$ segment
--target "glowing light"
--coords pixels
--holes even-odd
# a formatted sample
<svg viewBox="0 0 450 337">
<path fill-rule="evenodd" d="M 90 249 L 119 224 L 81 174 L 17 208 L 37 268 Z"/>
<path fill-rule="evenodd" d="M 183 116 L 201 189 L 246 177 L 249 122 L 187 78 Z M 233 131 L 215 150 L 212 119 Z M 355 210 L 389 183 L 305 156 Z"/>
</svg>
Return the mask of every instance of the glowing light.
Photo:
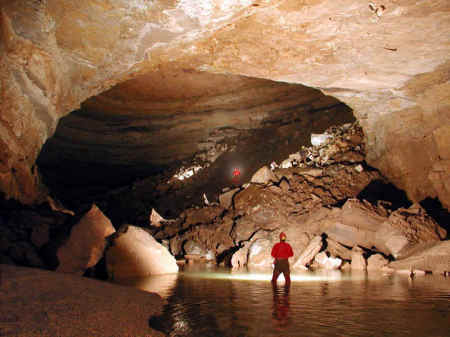
<svg viewBox="0 0 450 337">
<path fill-rule="evenodd" d="M 210 279 L 240 280 L 243 281 L 270 281 L 272 278 L 272 273 L 264 272 L 244 272 L 240 273 L 210 272 L 190 272 L 184 275 L 190 277 Z M 299 273 L 291 274 L 291 281 L 296 282 L 308 282 L 331 281 L 339 281 L 349 279 L 350 275 L 345 274 L 337 270 L 332 271 L 312 272 Z M 284 281 L 284 276 L 280 274 L 279 281 Z M 352 279 L 355 280 L 355 275 L 352 275 Z"/>
</svg>

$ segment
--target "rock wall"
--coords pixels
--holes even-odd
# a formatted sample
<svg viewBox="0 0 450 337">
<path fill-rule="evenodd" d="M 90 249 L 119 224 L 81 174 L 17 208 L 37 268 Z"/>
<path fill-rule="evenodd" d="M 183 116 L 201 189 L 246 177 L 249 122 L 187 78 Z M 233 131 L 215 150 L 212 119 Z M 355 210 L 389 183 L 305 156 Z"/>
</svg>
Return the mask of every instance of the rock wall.
<svg viewBox="0 0 450 337">
<path fill-rule="evenodd" d="M 0 5 L 0 96 L 0 189 L 5 195 L 27 203 L 36 203 L 46 194 L 34 164 L 44 142 L 53 134 L 59 119 L 78 107 L 85 99 L 104 91 L 115 84 L 160 67 L 168 62 L 175 62 L 190 69 L 219 73 L 229 73 L 301 84 L 321 89 L 351 106 L 364 129 L 367 139 L 369 163 L 378 168 L 399 187 L 406 190 L 413 201 L 418 201 L 427 196 L 438 197 L 447 209 L 450 205 L 448 136 L 450 112 L 450 56 L 450 3 L 446 0 L 416 2 L 387 0 L 380 4 L 349 0 L 336 2 L 323 0 L 235 1 L 206 0 L 201 2 L 185 0 L 176 2 L 135 0 L 95 1 L 69 1 L 1 0 Z"/>
</svg>

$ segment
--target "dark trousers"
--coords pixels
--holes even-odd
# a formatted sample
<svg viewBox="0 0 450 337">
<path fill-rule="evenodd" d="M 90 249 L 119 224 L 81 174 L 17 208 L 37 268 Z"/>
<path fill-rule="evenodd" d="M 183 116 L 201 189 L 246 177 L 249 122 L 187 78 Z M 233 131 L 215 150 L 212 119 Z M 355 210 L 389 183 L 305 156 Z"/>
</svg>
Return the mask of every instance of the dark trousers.
<svg viewBox="0 0 450 337">
<path fill-rule="evenodd" d="M 290 271 L 288 259 L 275 259 L 275 267 L 273 272 L 272 281 L 273 284 L 276 284 L 278 278 L 281 273 L 283 273 L 285 280 L 285 286 L 289 286 L 291 281 L 290 278 Z"/>
</svg>

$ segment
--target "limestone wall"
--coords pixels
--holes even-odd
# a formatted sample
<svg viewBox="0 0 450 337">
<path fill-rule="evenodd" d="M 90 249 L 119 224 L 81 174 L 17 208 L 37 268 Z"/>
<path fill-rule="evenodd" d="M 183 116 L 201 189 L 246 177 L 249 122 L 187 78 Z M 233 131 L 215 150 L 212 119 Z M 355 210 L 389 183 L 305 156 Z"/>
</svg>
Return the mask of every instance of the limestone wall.
<svg viewBox="0 0 450 337">
<path fill-rule="evenodd" d="M 351 0 L 337 1 L 313 0 L 256 1 L 182 0 L 176 2 L 135 0 L 87 1 L 72 1 L 0 0 L 0 190 L 7 196 L 29 204 L 40 200 L 45 193 L 34 164 L 42 145 L 54 132 L 59 119 L 77 108 L 80 103 L 120 82 L 157 69 L 168 62 L 180 63 L 192 70 L 234 74 L 302 84 L 320 89 L 351 106 L 364 129 L 367 138 L 369 163 L 378 168 L 399 187 L 405 189 L 412 200 L 420 200 L 427 196 L 438 197 L 448 209 L 450 202 L 449 170 L 450 72 L 450 3 L 446 0 L 415 2 L 405 0 L 387 1 L 369 6 L 369 2 Z"/>
</svg>

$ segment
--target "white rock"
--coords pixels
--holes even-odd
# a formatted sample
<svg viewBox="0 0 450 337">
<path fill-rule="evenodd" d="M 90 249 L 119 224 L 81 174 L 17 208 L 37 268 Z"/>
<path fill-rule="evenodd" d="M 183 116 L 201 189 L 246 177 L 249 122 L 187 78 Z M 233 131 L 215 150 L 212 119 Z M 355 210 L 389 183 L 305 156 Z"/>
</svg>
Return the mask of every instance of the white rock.
<svg viewBox="0 0 450 337">
<path fill-rule="evenodd" d="M 157 227 L 160 227 L 162 222 L 168 221 L 165 219 L 153 208 L 150 216 L 150 224 Z"/>
<path fill-rule="evenodd" d="M 341 266 L 342 262 L 342 260 L 338 258 L 330 257 L 324 252 L 321 252 L 315 256 L 314 260 L 319 266 L 320 267 L 328 270 L 337 269 Z"/>
<path fill-rule="evenodd" d="M 291 159 L 284 159 L 286 160 L 282 161 L 281 165 L 280 163 L 281 168 L 289 168 L 293 166 L 292 163 Z"/>
<path fill-rule="evenodd" d="M 312 133 L 311 136 L 311 143 L 313 146 L 317 146 L 325 144 L 332 136 L 328 134 L 316 134 Z"/>
<path fill-rule="evenodd" d="M 355 169 L 358 173 L 364 172 L 363 171 L 364 169 L 362 165 L 360 164 L 356 166 Z"/>
<path fill-rule="evenodd" d="M 114 240 L 112 246 L 108 249 L 106 253 L 107 271 L 111 278 L 120 279 L 134 277 L 140 277 L 172 273 L 178 273 L 178 266 L 175 259 L 164 246 L 158 243 L 148 232 L 141 228 L 133 226 L 128 226 L 126 232 L 119 234 Z"/>
<path fill-rule="evenodd" d="M 203 199 L 205 204 L 208 205 L 210 204 L 208 199 L 207 198 L 205 193 L 203 193 Z"/>
</svg>

